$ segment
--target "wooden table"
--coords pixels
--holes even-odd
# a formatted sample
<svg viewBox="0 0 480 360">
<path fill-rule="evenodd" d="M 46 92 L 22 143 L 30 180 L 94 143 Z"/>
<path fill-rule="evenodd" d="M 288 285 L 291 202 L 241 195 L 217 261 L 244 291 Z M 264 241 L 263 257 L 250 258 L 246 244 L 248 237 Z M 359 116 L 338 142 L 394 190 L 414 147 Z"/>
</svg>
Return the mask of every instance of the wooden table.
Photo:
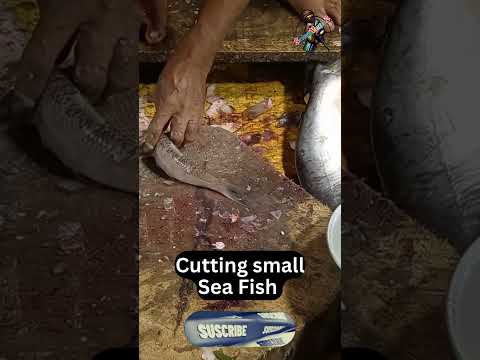
<svg viewBox="0 0 480 360">
<path fill-rule="evenodd" d="M 315 53 L 306 54 L 300 46 L 294 46 L 292 41 L 294 37 L 303 31 L 300 19 L 287 5 L 275 0 L 254 0 L 244 12 L 224 41 L 223 47 L 218 51 L 216 61 L 221 62 L 282 62 L 325 61 L 337 58 L 340 53 L 340 34 L 336 32 L 326 36 L 326 42 L 330 50 L 320 45 Z M 188 3 L 184 0 L 170 1 L 168 19 L 168 35 L 164 43 L 154 47 L 140 44 L 139 55 L 140 62 L 152 63 L 165 61 L 169 53 L 194 23 L 199 11 L 199 0 L 194 0 Z"/>
</svg>

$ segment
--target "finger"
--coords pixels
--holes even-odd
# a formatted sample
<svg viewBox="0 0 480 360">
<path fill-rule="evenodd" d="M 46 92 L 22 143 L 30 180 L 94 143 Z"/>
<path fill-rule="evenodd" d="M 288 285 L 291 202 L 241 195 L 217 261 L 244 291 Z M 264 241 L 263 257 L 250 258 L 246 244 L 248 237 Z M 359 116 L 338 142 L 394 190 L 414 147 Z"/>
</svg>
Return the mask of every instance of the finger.
<svg viewBox="0 0 480 360">
<path fill-rule="evenodd" d="M 191 120 L 193 121 L 189 121 L 185 132 L 185 141 L 188 142 L 193 142 L 196 140 L 198 133 L 199 123 L 200 122 L 196 121 Z"/>
<path fill-rule="evenodd" d="M 153 44 L 159 43 L 165 38 L 166 34 L 167 21 L 168 1 L 166 0 L 142 0 L 142 4 L 146 17 L 145 22 L 146 20 L 147 27 L 145 37 L 148 43 Z"/>
<path fill-rule="evenodd" d="M 84 26 L 79 33 L 76 49 L 76 63 L 74 75 L 75 82 L 79 88 L 92 102 L 96 102 L 101 96 L 105 88 L 107 80 L 109 67 L 117 40 L 116 35 L 112 30 L 108 22 L 102 21 Z"/>
<path fill-rule="evenodd" d="M 334 6 L 328 13 L 328 15 L 332 18 L 334 22 L 337 26 L 341 26 L 341 8 L 337 6 Z"/>
<path fill-rule="evenodd" d="M 78 22 L 73 19 L 68 20 L 58 16 L 52 17 L 47 13 L 42 15 L 39 22 L 32 35 L 25 49 L 21 60 L 16 70 L 15 76 L 16 80 L 15 87 L 17 92 L 30 99 L 35 102 L 41 94 L 55 65 L 58 56 L 74 34 L 78 26 Z"/>
<path fill-rule="evenodd" d="M 335 30 L 335 26 L 334 21 L 330 16 L 326 15 L 322 16 L 322 18 L 324 22 L 325 31 L 328 32 L 332 32 Z"/>
<path fill-rule="evenodd" d="M 171 124 L 171 128 L 170 137 L 177 147 L 181 147 L 184 141 L 185 137 L 185 133 L 189 122 L 185 117 L 179 117 L 181 116 L 172 118 Z"/>
<path fill-rule="evenodd" d="M 117 42 L 109 69 L 108 74 L 108 80 L 105 95 L 106 96 L 134 88 L 138 85 L 139 79 L 139 71 L 137 53 L 137 41 L 132 41 L 131 39 L 123 38 Z"/>
<path fill-rule="evenodd" d="M 118 39 L 115 45 L 112 59 L 109 67 L 107 87 L 105 96 L 138 87 L 139 74 L 138 59 L 138 35 L 140 27 L 140 17 L 136 9 L 136 3 L 127 4 L 124 9 L 118 12 L 114 16 L 119 19 L 113 22 L 118 28 Z"/>
<path fill-rule="evenodd" d="M 154 118 L 150 124 L 148 128 L 145 133 L 144 142 L 145 146 L 152 149 L 155 147 L 163 131 L 171 117 L 171 114 L 167 111 L 157 111 Z"/>
</svg>

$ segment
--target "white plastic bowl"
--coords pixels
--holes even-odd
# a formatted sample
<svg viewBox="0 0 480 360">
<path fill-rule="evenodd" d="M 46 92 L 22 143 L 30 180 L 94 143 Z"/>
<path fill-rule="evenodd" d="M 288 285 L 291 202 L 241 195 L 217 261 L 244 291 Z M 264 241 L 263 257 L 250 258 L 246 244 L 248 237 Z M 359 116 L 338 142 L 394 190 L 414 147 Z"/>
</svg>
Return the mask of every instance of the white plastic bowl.
<svg viewBox="0 0 480 360">
<path fill-rule="evenodd" d="M 335 210 L 332 215 L 329 222 L 327 232 L 327 240 L 330 253 L 335 262 L 340 269 L 341 267 L 341 204 Z"/>
</svg>

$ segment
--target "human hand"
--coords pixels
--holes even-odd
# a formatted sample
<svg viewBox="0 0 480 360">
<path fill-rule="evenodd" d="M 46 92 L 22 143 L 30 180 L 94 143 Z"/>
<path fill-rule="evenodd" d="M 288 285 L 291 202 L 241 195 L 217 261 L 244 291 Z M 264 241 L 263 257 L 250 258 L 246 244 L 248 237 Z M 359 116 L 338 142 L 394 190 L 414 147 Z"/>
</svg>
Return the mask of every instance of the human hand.
<svg viewBox="0 0 480 360">
<path fill-rule="evenodd" d="M 168 1 L 166 0 L 139 0 L 142 6 L 142 10 L 144 17 L 144 22 L 146 23 L 145 40 L 150 44 L 156 44 L 161 42 L 165 38 L 167 25 Z"/>
<path fill-rule="evenodd" d="M 153 150 L 161 135 L 170 123 L 170 138 L 179 148 L 186 141 L 193 141 L 203 120 L 206 89 L 206 79 L 211 65 L 209 61 L 204 61 L 201 56 L 193 55 L 197 52 L 198 46 L 184 43 L 174 55 L 169 59 L 158 80 L 155 96 L 156 113 L 144 136 L 144 147 L 146 151 Z"/>
<path fill-rule="evenodd" d="M 42 93 L 52 71 L 66 53 L 74 53 L 73 79 L 80 90 L 93 102 L 99 101 L 101 97 L 138 86 L 137 46 L 141 15 L 147 13 L 141 6 L 150 6 L 150 8 L 159 8 L 158 4 L 165 3 L 165 0 L 142 0 L 141 4 L 135 0 L 116 1 L 112 0 L 87 0 L 80 2 L 68 2 L 61 0 L 38 0 L 40 19 L 25 49 L 21 60 L 10 75 L 13 79 L 14 88 L 0 103 L 0 120 L 16 120 L 27 116 Z M 148 13 L 150 23 L 158 24 L 159 13 Z"/>
</svg>

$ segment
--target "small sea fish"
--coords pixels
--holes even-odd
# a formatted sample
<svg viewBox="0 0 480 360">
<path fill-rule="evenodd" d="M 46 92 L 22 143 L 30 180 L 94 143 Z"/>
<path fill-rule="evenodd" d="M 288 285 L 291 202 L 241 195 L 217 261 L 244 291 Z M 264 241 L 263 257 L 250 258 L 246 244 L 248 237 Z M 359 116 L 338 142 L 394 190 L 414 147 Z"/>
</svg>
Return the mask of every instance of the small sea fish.
<svg viewBox="0 0 480 360">
<path fill-rule="evenodd" d="M 196 164 L 188 160 L 183 154 L 173 143 L 165 133 L 160 139 L 156 146 L 154 153 L 155 162 L 167 175 L 181 182 L 215 191 L 234 201 L 242 203 L 242 190 L 231 184 L 214 176 L 206 171 Z"/>
<path fill-rule="evenodd" d="M 92 106 L 63 72 L 56 71 L 51 76 L 36 109 L 34 123 L 40 135 L 43 145 L 51 151 L 66 166 L 77 173 L 108 186 L 128 192 L 138 192 L 138 97 L 136 93 L 136 89 L 110 96 L 100 106 Z"/>
</svg>

